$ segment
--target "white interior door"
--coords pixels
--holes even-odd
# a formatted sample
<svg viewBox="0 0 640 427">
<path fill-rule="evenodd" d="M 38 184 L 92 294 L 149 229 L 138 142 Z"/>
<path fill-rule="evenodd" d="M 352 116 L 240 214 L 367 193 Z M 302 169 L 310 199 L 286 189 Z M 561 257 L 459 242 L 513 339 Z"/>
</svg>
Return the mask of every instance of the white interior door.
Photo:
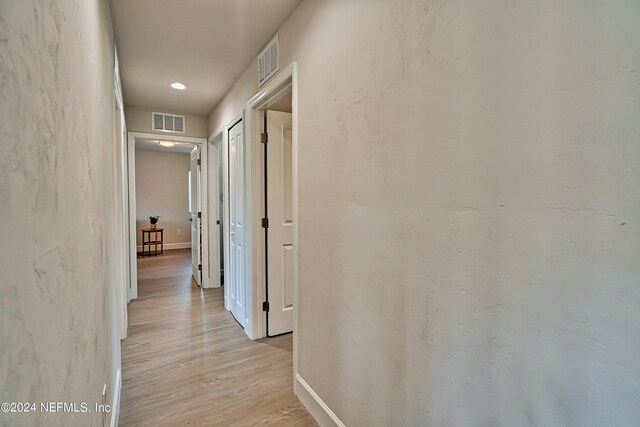
<svg viewBox="0 0 640 427">
<path fill-rule="evenodd" d="M 293 331 L 293 224 L 292 161 L 292 114 L 268 110 L 267 115 L 267 131 L 268 135 L 267 152 L 267 183 L 266 187 L 268 227 L 267 232 L 267 287 L 269 306 L 267 328 L 267 334 L 271 336 Z"/>
<path fill-rule="evenodd" d="M 221 138 L 211 143 L 209 149 L 209 164 L 211 168 L 208 175 L 209 179 L 208 195 L 210 224 L 209 231 L 209 244 L 211 285 L 213 287 L 217 287 L 221 286 L 221 261 L 223 257 L 222 247 L 221 243 L 222 239 L 222 222 L 221 187 L 220 183 L 222 162 L 222 141 Z"/>
<path fill-rule="evenodd" d="M 191 225 L 192 270 L 193 276 L 198 286 L 201 286 L 201 270 L 202 266 L 200 245 L 201 233 L 201 222 L 199 216 L 201 210 L 200 187 L 200 146 L 196 145 L 191 152 L 190 165 L 190 204 L 189 209 Z"/>
<path fill-rule="evenodd" d="M 229 216 L 229 272 L 225 271 L 225 290 L 228 300 L 228 307 L 236 319 L 242 326 L 246 327 L 245 313 L 246 308 L 245 255 L 244 231 L 245 227 L 244 215 L 245 211 L 245 178 L 244 155 L 243 124 L 241 120 L 228 131 L 228 150 Z"/>
</svg>

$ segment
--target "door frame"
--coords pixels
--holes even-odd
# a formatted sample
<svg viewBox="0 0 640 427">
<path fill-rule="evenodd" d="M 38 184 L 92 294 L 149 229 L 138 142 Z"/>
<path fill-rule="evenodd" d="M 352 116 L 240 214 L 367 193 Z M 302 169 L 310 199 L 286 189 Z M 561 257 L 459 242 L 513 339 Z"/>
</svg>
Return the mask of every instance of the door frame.
<svg viewBox="0 0 640 427">
<path fill-rule="evenodd" d="M 217 130 L 210 135 L 208 139 L 207 152 L 207 166 L 209 173 L 209 181 L 207 184 L 211 191 L 207 192 L 207 197 L 206 201 L 209 214 L 208 224 L 209 230 L 214 230 L 217 225 L 215 216 L 216 210 L 219 205 L 217 197 L 213 200 L 213 186 L 222 184 L 224 194 L 225 190 L 225 181 L 224 130 L 224 126 L 220 126 Z M 225 243 L 225 232 L 223 228 L 218 236 L 214 233 L 210 233 L 209 240 L 209 247 L 212 255 L 208 261 L 209 265 L 209 283 L 212 288 L 216 288 L 221 287 L 220 277 L 214 277 L 213 275 L 218 269 L 218 267 L 212 267 L 212 263 L 219 266 L 221 260 L 218 251 L 221 240 L 223 248 L 226 248 Z M 213 145 L 220 142 L 220 159 L 215 160 L 214 155 Z M 222 183 L 218 182 L 218 178 L 212 178 L 217 174 L 216 165 L 216 160 L 222 170 Z M 226 196 L 223 195 L 223 207 L 221 213 L 224 228 L 225 220 L 225 210 Z M 226 267 L 226 263 L 223 257 L 223 272 Z M 211 248 L 212 242 L 215 249 Z M 226 306 L 226 294 L 225 296 L 225 308 Z"/>
<path fill-rule="evenodd" d="M 201 144 L 195 144 L 189 154 L 189 190 L 190 192 L 189 215 L 191 222 L 190 228 L 192 256 L 192 276 L 198 287 L 202 287 L 204 280 L 204 257 L 202 241 L 203 231 L 203 219 L 202 215 L 203 209 L 203 201 L 202 182 L 203 178 L 202 167 L 198 162 L 202 163 L 203 154 Z M 195 203 L 195 211 L 192 212 L 194 199 L 194 193 L 196 198 Z M 194 254 L 195 252 L 198 263 L 194 264 Z M 192 193 L 195 182 L 196 190 Z M 202 213 L 198 219 L 198 212 Z M 193 232 L 195 227 L 195 238 Z M 195 150 L 196 157 L 193 156 Z M 196 243 L 194 249 L 194 239 Z"/>
<path fill-rule="evenodd" d="M 252 216 L 248 230 L 247 243 L 251 250 L 251 259 L 248 265 L 251 286 L 249 297 L 252 320 L 249 337 L 254 340 L 266 337 L 266 314 L 262 309 L 262 304 L 266 297 L 265 239 L 261 223 L 264 212 L 264 169 L 261 140 L 260 136 L 264 119 L 264 111 L 287 91 L 291 90 L 292 96 L 292 176 L 293 252 L 293 363 L 294 373 L 298 373 L 298 336 L 297 332 L 298 326 L 299 300 L 298 296 L 299 278 L 298 256 L 299 252 L 298 226 L 298 87 L 296 62 L 293 62 L 269 81 L 247 104 L 247 154 L 251 176 L 248 182 L 249 203 L 248 210 Z"/>
<path fill-rule="evenodd" d="M 116 234 L 116 258 L 115 262 L 116 268 L 118 308 L 118 316 L 121 341 L 127 337 L 128 323 L 127 305 L 129 301 L 130 276 L 128 234 L 128 224 L 129 220 L 128 213 L 127 162 L 127 135 L 123 96 L 120 77 L 117 50 L 114 45 L 114 82 L 115 104 L 114 126 L 115 136 L 113 169 L 115 182 L 115 201 L 114 206 L 116 210 L 115 214 Z"/>
<path fill-rule="evenodd" d="M 136 240 L 137 236 L 136 219 L 135 150 L 136 139 L 151 139 L 159 141 L 172 141 L 199 144 L 201 147 L 201 158 L 207 159 L 207 138 L 202 138 L 139 132 L 127 132 L 128 140 L 127 144 L 128 154 L 127 176 L 128 188 L 129 216 L 129 228 L 128 232 L 130 253 L 129 261 L 130 275 L 131 279 L 129 289 L 129 300 L 136 299 L 138 294 L 137 283 L 137 249 Z M 203 260 L 208 259 L 208 207 L 205 203 L 202 207 L 201 231 L 203 238 L 202 256 Z M 203 161 L 201 169 L 201 185 L 200 192 L 201 200 L 207 196 L 208 187 L 207 162 Z M 209 288 L 209 278 L 208 263 L 203 262 L 202 287 Z"/>
</svg>

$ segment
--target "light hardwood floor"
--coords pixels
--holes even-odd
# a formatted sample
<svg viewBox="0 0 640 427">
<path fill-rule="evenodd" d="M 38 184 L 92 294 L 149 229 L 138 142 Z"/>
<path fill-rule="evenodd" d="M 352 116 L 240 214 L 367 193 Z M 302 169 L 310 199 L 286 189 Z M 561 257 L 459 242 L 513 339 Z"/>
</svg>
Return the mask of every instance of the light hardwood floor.
<svg viewBox="0 0 640 427">
<path fill-rule="evenodd" d="M 123 379 L 120 426 L 266 426 L 271 425 L 294 426 L 316 426 L 316 423 L 292 392 L 292 335 L 288 335 L 256 341 L 249 340 L 240 326 L 223 307 L 223 288 L 199 290 L 191 280 L 190 249 L 168 251 L 159 257 L 138 258 L 138 299 L 129 304 L 129 321 L 128 338 L 122 342 L 122 371 Z"/>
</svg>

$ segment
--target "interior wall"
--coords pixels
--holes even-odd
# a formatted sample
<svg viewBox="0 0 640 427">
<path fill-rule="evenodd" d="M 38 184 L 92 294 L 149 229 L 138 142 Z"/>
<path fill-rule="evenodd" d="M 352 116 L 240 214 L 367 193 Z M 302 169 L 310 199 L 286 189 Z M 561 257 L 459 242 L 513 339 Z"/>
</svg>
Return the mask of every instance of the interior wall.
<svg viewBox="0 0 640 427">
<path fill-rule="evenodd" d="M 120 344 L 116 318 L 116 295 L 115 258 L 123 256 L 115 246 L 114 208 L 115 116 L 113 38 L 108 2 L 100 0 L 71 0 L 60 2 L 23 0 L 0 2 L 0 191 L 0 351 L 0 402 L 35 402 L 39 409 L 32 413 L 2 413 L 1 425 L 67 426 L 108 425 L 111 414 L 58 412 L 46 414 L 39 410 L 40 402 L 85 402 L 91 406 L 102 401 L 103 385 L 107 386 L 106 402 L 111 404 L 120 362 Z"/>
<path fill-rule="evenodd" d="M 638 425 L 640 414 L 636 398 L 640 393 L 640 341 L 636 339 L 640 323 L 640 167 L 640 71 L 640 2 L 629 0 L 602 3 L 573 1 L 369 1 L 305 1 L 279 31 L 281 69 L 293 61 L 298 63 L 299 207 L 299 373 L 346 425 Z M 257 91 L 256 64 L 252 62 L 208 120 L 211 132 L 235 116 Z"/>
<path fill-rule="evenodd" d="M 292 113 L 292 93 L 290 89 L 289 92 L 283 96 L 274 103 L 268 107 L 269 110 Z"/>
<path fill-rule="evenodd" d="M 191 244 L 191 224 L 188 220 L 189 216 L 189 186 L 188 175 L 190 167 L 190 154 L 136 150 L 135 156 L 136 170 L 136 207 L 137 245 L 142 246 L 141 228 L 149 228 L 148 217 L 152 215 L 161 215 L 157 226 L 164 229 L 164 244 L 187 244 Z M 178 236 L 178 229 L 182 232 L 182 236 Z"/>
<path fill-rule="evenodd" d="M 151 133 L 165 136 L 175 135 L 180 136 L 206 138 L 209 136 L 208 129 L 208 121 L 207 117 L 194 114 L 187 114 L 180 112 L 159 110 L 142 107 L 125 105 L 125 117 L 127 125 L 127 130 L 131 132 L 136 132 Z M 152 112 L 158 112 L 181 115 L 185 115 L 185 133 L 167 132 L 160 132 L 152 130 L 151 116 Z"/>
</svg>

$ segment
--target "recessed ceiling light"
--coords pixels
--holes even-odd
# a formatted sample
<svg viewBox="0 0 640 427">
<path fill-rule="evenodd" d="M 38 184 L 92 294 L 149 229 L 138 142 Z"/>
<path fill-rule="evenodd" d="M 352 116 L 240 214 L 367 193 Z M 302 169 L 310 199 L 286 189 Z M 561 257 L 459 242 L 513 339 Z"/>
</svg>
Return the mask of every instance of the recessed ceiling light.
<svg viewBox="0 0 640 427">
<path fill-rule="evenodd" d="M 166 147 L 173 147 L 175 144 L 175 142 L 169 141 L 163 141 L 159 142 L 160 145 Z"/>
<path fill-rule="evenodd" d="M 178 90 L 183 90 L 187 88 L 188 87 L 184 84 L 179 82 L 174 82 L 170 84 L 171 87 Z"/>
</svg>

